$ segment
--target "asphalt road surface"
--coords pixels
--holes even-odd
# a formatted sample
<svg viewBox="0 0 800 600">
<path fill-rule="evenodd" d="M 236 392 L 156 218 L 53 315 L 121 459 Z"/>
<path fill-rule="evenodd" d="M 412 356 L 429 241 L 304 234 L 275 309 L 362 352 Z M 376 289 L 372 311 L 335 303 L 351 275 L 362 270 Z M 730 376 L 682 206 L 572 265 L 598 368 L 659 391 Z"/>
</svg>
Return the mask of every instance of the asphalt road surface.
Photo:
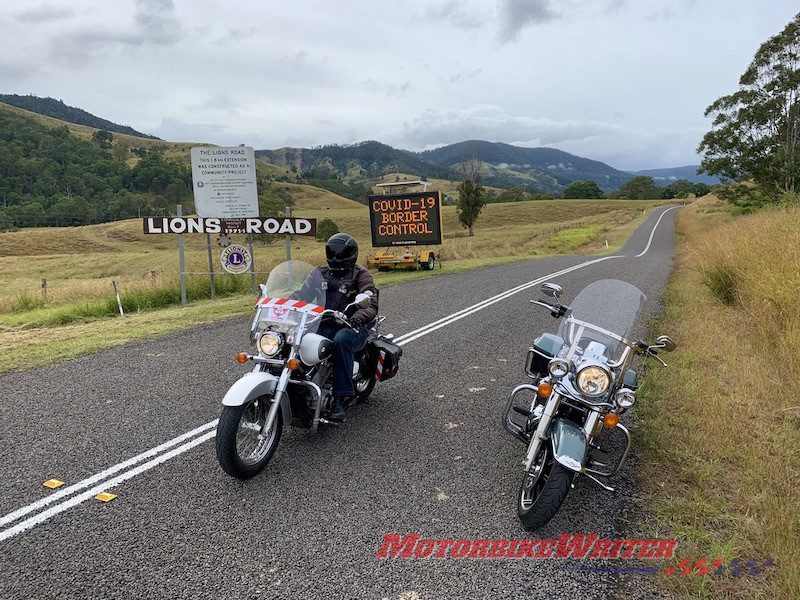
<svg viewBox="0 0 800 600">
<path fill-rule="evenodd" d="M 563 286 L 566 304 L 593 280 L 615 277 L 632 283 L 648 294 L 647 313 L 657 315 L 673 252 L 674 209 L 656 209 L 619 252 L 611 257 L 572 256 L 521 261 L 393 286 L 383 290 L 381 312 L 389 317 L 383 329 L 406 337 L 400 375 L 377 387 L 369 402 L 352 410 L 345 426 L 314 433 L 289 427 L 268 469 L 245 483 L 228 478 L 216 464 L 212 428 L 225 390 L 248 369 L 235 364 L 233 356 L 245 348 L 249 319 L 238 318 L 28 371 L 1 376 L 0 509 L 0 597 L 135 597 L 139 598 L 300 597 L 438 598 L 453 597 L 602 598 L 652 595 L 648 577 L 567 570 L 576 560 L 381 560 L 375 557 L 385 533 L 418 533 L 431 538 L 551 538 L 563 533 L 598 533 L 605 537 L 636 537 L 636 522 L 628 518 L 635 505 L 636 488 L 627 467 L 612 494 L 580 476 L 557 517 L 543 531 L 526 535 L 515 514 L 524 446 L 500 428 L 500 415 L 511 388 L 526 381 L 523 369 L 526 350 L 541 331 L 555 331 L 558 322 L 528 300 L 539 297 L 538 284 L 503 295 L 529 282 L 548 279 Z M 102 489 L 119 495 L 108 504 L 92 499 Z M 49 490 L 41 484 L 51 477 L 67 482 L 61 489 Z"/>
</svg>

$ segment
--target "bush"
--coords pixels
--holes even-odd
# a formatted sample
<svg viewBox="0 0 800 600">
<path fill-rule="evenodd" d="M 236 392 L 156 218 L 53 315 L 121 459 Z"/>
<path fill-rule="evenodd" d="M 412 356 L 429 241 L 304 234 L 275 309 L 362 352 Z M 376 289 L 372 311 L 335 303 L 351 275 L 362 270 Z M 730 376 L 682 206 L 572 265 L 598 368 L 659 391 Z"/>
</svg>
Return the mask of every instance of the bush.
<svg viewBox="0 0 800 600">
<path fill-rule="evenodd" d="M 326 218 L 318 223 L 316 235 L 317 241 L 326 242 L 331 236 L 336 234 L 340 231 L 335 222 L 330 219 Z"/>
<path fill-rule="evenodd" d="M 734 269 L 729 264 L 718 262 L 705 268 L 703 272 L 702 281 L 720 301 L 727 305 L 731 306 L 735 304 L 736 300 L 736 274 Z"/>
</svg>

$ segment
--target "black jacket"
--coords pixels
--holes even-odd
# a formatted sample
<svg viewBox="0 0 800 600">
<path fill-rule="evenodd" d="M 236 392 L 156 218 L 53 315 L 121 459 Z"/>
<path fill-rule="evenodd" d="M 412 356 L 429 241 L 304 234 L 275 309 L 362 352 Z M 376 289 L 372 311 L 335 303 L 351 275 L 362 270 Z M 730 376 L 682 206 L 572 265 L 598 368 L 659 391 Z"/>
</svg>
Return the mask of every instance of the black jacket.
<svg viewBox="0 0 800 600">
<path fill-rule="evenodd" d="M 359 308 L 350 315 L 351 322 L 357 326 L 368 325 L 378 314 L 378 292 L 371 274 L 366 268 L 357 265 L 344 273 L 332 272 L 327 266 L 317 267 L 311 271 L 300 289 L 291 295 L 292 299 L 296 299 L 319 304 L 323 295 L 325 299 L 325 308 L 343 312 L 347 306 L 353 302 L 358 294 L 368 291 L 372 291 L 372 296 L 370 306 L 366 308 Z"/>
</svg>

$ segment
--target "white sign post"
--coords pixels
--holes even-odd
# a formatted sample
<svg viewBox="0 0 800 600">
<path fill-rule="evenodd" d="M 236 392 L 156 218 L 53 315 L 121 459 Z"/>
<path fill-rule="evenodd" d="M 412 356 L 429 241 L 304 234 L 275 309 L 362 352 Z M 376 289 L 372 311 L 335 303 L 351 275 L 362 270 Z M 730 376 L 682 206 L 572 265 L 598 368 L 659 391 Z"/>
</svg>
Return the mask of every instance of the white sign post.
<svg viewBox="0 0 800 600">
<path fill-rule="evenodd" d="M 242 218 L 259 216 L 254 149 L 250 147 L 192 147 L 191 152 L 191 163 L 196 214 L 200 217 L 223 218 Z"/>
<path fill-rule="evenodd" d="M 257 182 L 253 147 L 239 146 L 237 147 L 193 147 L 190 152 L 194 195 L 196 212 L 199 217 L 220 218 L 243 218 L 259 216 Z M 215 281 L 210 234 L 206 234 L 206 241 L 210 274 L 211 293 L 212 299 L 216 297 Z M 255 290 L 254 264 L 251 258 L 248 265 L 251 271 L 251 283 Z"/>
</svg>

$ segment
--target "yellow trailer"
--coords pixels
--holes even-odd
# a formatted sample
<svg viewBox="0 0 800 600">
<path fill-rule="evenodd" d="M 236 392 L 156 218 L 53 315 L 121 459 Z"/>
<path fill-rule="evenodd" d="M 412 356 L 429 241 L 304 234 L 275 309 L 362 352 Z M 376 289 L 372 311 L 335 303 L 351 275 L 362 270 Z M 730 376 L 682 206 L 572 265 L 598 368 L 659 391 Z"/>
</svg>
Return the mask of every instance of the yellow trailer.
<svg viewBox="0 0 800 600">
<path fill-rule="evenodd" d="M 380 271 L 387 271 L 393 268 L 402 268 L 432 270 L 435 268 L 436 261 L 439 260 L 439 252 L 427 249 L 423 250 L 405 248 L 401 253 L 395 252 L 388 249 L 384 249 L 378 250 L 373 258 L 367 260 L 367 266 L 370 268 L 376 268 Z"/>
</svg>

